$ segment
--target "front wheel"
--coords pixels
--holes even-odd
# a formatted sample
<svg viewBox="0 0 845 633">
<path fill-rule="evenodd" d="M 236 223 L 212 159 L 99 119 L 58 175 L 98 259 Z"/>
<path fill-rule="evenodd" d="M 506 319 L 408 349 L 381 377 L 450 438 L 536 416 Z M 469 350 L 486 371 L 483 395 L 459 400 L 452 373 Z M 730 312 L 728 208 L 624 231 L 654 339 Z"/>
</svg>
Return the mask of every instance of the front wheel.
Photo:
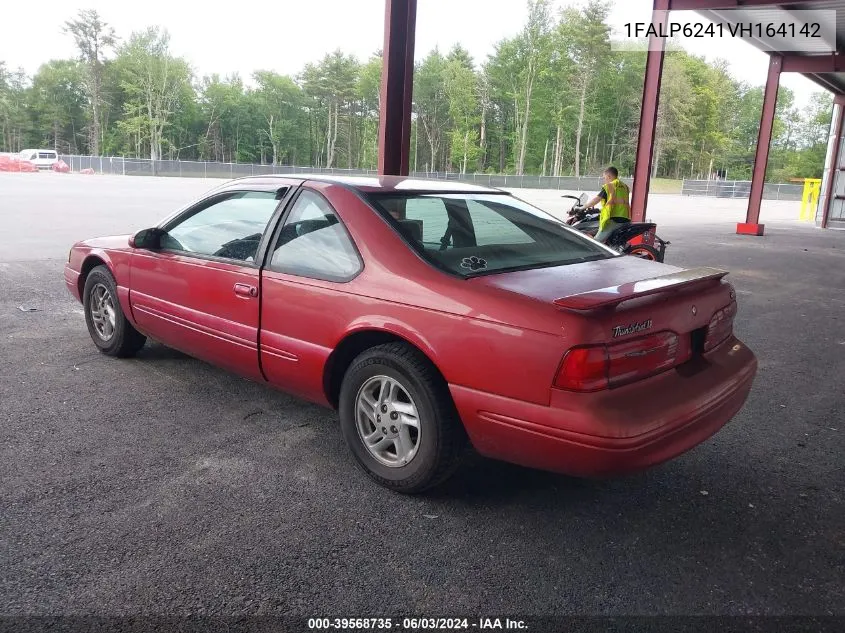
<svg viewBox="0 0 845 633">
<path fill-rule="evenodd" d="M 137 331 L 125 317 L 118 299 L 116 282 L 107 266 L 101 265 L 92 269 L 86 279 L 83 294 L 83 304 L 86 322 L 91 338 L 100 351 L 106 355 L 118 357 L 129 357 L 134 355 L 142 348 L 146 341 L 146 337 Z"/>
<path fill-rule="evenodd" d="M 339 404 L 341 428 L 346 443 L 358 463 L 368 475 L 380 484 L 395 491 L 410 494 L 421 492 L 446 480 L 455 470 L 466 445 L 466 435 L 445 382 L 429 360 L 413 347 L 403 343 L 391 343 L 374 347 L 362 353 L 347 370 L 342 383 Z"/>
</svg>

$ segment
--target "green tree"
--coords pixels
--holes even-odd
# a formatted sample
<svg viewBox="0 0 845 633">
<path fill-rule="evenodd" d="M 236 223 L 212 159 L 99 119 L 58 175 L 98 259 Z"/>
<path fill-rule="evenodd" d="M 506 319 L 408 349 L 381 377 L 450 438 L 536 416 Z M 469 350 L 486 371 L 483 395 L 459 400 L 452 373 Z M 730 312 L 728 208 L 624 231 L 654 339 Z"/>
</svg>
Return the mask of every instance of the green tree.
<svg viewBox="0 0 845 633">
<path fill-rule="evenodd" d="M 453 124 L 450 146 L 451 150 L 450 157 L 452 167 L 459 166 L 460 173 L 466 173 L 468 165 L 476 163 L 480 154 L 479 137 L 480 115 L 478 105 L 478 81 L 469 59 L 469 66 L 466 58 L 456 56 L 447 61 L 444 71 L 444 87 L 449 105 L 449 113 Z"/>
<path fill-rule="evenodd" d="M 830 93 L 820 92 L 815 94 L 811 104 L 804 113 L 793 107 L 793 96 L 788 92 L 782 104 L 780 94 L 778 101 L 778 125 L 774 128 L 780 134 L 773 139 L 767 175 L 768 180 L 781 182 L 799 178 L 821 178 L 827 150 L 827 144 L 830 127 L 833 100 Z"/>
<path fill-rule="evenodd" d="M 564 10 L 560 24 L 560 35 L 567 44 L 569 57 L 572 62 L 572 84 L 578 100 L 578 114 L 575 141 L 574 172 L 577 177 L 581 174 L 582 139 L 588 104 L 592 100 L 599 77 L 608 61 L 610 48 L 609 35 L 610 29 L 606 22 L 610 9 L 606 1 L 590 0 L 587 6 L 580 11 L 572 8 Z"/>
<path fill-rule="evenodd" d="M 96 10 L 80 10 L 75 19 L 66 21 L 64 31 L 72 36 L 79 52 L 79 58 L 87 69 L 85 86 L 90 108 L 90 117 L 88 131 L 88 149 L 92 155 L 99 155 L 102 138 L 102 126 L 101 111 L 103 104 L 103 94 L 102 90 L 105 54 L 116 45 L 117 39 L 114 29 L 102 20 Z"/>
<path fill-rule="evenodd" d="M 4 63 L 0 61 L 0 135 L 3 145 L 10 151 L 17 152 L 23 149 L 24 139 L 28 134 L 30 127 L 27 120 L 26 103 L 26 87 L 27 79 L 22 69 L 12 73 L 7 70 Z"/>
<path fill-rule="evenodd" d="M 202 135 L 197 141 L 200 156 L 205 159 L 227 162 L 236 162 L 241 155 L 241 145 L 245 135 L 249 135 L 249 121 L 246 92 L 240 77 L 236 75 L 222 79 L 216 73 L 209 77 L 204 77 L 199 86 L 197 97 L 200 119 L 204 128 Z"/>
<path fill-rule="evenodd" d="M 136 135 L 140 145 L 146 142 L 151 160 L 161 159 L 166 140 L 165 132 L 174 115 L 185 101 L 196 98 L 191 85 L 192 71 L 186 60 L 172 56 L 169 49 L 169 33 L 157 27 L 149 27 L 145 31 L 133 33 L 126 44 L 122 45 L 114 62 L 120 77 L 120 85 L 125 94 L 123 127 L 127 133 Z"/>
<path fill-rule="evenodd" d="M 560 177 L 566 159 L 569 137 L 576 124 L 575 114 L 577 110 L 573 101 L 573 94 L 570 79 L 573 73 L 573 62 L 568 55 L 568 44 L 561 30 L 558 26 L 552 33 L 550 62 L 541 75 L 537 91 L 537 99 L 540 112 L 538 118 L 544 127 L 542 173 Z M 551 155 L 548 154 L 551 146 Z"/>
<path fill-rule="evenodd" d="M 378 125 L 381 106 L 380 102 L 381 98 L 382 54 L 379 50 L 364 64 L 360 68 L 356 86 L 356 98 L 358 102 L 358 112 L 357 155 L 354 163 L 357 168 L 373 169 L 377 166 L 378 156 Z"/>
<path fill-rule="evenodd" d="M 694 106 L 694 98 L 690 81 L 684 71 L 683 58 L 675 52 L 666 56 L 664 65 L 654 152 L 652 164 L 652 178 L 662 174 L 668 176 L 674 166 L 679 171 L 683 162 L 689 158 L 691 149 L 690 128 L 692 126 L 691 113 Z"/>
<path fill-rule="evenodd" d="M 531 102 L 537 77 L 551 56 L 549 33 L 550 35 L 552 23 L 549 0 L 529 0 L 528 5 L 529 12 L 526 24 L 522 32 L 515 40 L 513 49 L 517 83 L 519 88 L 514 95 L 514 110 L 517 139 L 516 173 L 521 176 L 524 172 L 531 112 Z"/>
<path fill-rule="evenodd" d="M 41 66 L 32 81 L 32 85 L 29 91 L 29 114 L 33 128 L 33 145 L 44 146 L 51 146 L 59 152 L 78 153 L 77 132 L 84 130 L 86 101 L 85 90 L 85 70 L 76 60 L 55 60 Z"/>
<path fill-rule="evenodd" d="M 448 137 L 449 121 L 449 101 L 445 91 L 446 60 L 436 48 L 416 67 L 414 78 L 413 100 L 418 121 L 422 126 L 428 146 L 427 170 L 436 171 L 446 163 L 445 158 L 442 157 L 444 137 Z"/>
<path fill-rule="evenodd" d="M 638 131 L 641 100 L 642 96 L 642 79 L 645 68 L 645 55 L 637 52 L 618 52 L 613 55 L 601 77 L 596 96 L 599 109 L 599 124 L 603 139 L 603 151 L 599 160 L 600 166 L 615 165 L 624 173 L 631 173 L 633 169 L 633 157 L 639 135 Z"/>
<path fill-rule="evenodd" d="M 289 77 L 268 71 L 258 71 L 254 76 L 258 86 L 253 94 L 255 102 L 264 122 L 262 133 L 272 148 L 272 164 L 295 164 L 298 144 L 298 131 L 300 127 L 302 92 L 298 85 Z"/>
<path fill-rule="evenodd" d="M 317 64 L 307 64 L 301 76 L 304 93 L 311 101 L 311 111 L 325 122 L 325 126 L 321 123 L 317 123 L 317 129 L 321 130 L 326 143 L 318 142 L 318 156 L 325 156 L 325 167 L 329 168 L 334 167 L 338 152 L 338 140 L 342 126 L 343 132 L 341 142 L 345 136 L 346 144 L 347 164 L 351 167 L 353 137 L 352 119 L 355 101 L 356 81 L 360 68 L 358 61 L 352 56 L 344 55 L 339 49 L 327 55 Z M 342 116 L 346 121 L 341 125 Z"/>
</svg>

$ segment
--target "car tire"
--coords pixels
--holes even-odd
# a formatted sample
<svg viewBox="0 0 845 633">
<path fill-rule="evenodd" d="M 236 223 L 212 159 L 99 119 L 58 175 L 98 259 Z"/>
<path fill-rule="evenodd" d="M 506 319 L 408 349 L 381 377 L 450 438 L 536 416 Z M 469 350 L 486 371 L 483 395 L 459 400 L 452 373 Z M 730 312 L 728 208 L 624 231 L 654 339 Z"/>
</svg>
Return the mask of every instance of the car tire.
<svg viewBox="0 0 845 633">
<path fill-rule="evenodd" d="M 125 317 L 118 298 L 117 285 L 113 276 L 107 266 L 101 265 L 92 269 L 86 278 L 83 293 L 83 305 L 86 323 L 92 340 L 101 352 L 109 356 L 125 358 L 133 356 L 145 345 L 146 337 L 135 329 Z"/>
<path fill-rule="evenodd" d="M 356 358 L 345 373 L 341 387 L 339 402 L 339 415 L 343 436 L 357 463 L 376 482 L 392 490 L 407 494 L 423 492 L 445 481 L 454 473 L 467 446 L 466 434 L 444 379 L 429 360 L 414 347 L 403 343 L 389 343 L 370 348 Z M 387 383 L 391 385 L 388 396 L 381 401 L 378 396 Z M 373 429 L 381 437 L 369 440 L 370 448 L 365 438 Z M 412 410 L 416 411 L 416 433 L 412 424 L 414 416 Z M 406 452 L 409 438 L 415 448 Z M 379 446 L 387 446 L 392 439 L 394 445 L 378 451 Z M 384 434 L 376 427 L 383 423 Z"/>
<path fill-rule="evenodd" d="M 655 248 L 646 244 L 642 244 L 631 247 L 627 254 L 633 256 L 653 261 L 660 261 L 660 252 Z"/>
</svg>

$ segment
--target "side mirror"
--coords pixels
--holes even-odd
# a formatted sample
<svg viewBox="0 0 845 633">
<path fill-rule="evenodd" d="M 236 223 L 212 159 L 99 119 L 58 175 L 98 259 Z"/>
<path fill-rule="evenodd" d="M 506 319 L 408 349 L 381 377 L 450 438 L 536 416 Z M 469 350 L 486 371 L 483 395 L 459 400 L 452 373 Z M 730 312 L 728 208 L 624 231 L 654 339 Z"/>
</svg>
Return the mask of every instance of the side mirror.
<svg viewBox="0 0 845 633">
<path fill-rule="evenodd" d="M 588 199 L 587 195 L 586 193 L 582 193 L 579 197 L 579 204 L 583 206 L 583 205 Z"/>
<path fill-rule="evenodd" d="M 161 239 L 164 233 L 160 228 L 142 229 L 129 239 L 129 246 L 133 248 L 152 250 L 157 250 L 161 248 Z"/>
</svg>

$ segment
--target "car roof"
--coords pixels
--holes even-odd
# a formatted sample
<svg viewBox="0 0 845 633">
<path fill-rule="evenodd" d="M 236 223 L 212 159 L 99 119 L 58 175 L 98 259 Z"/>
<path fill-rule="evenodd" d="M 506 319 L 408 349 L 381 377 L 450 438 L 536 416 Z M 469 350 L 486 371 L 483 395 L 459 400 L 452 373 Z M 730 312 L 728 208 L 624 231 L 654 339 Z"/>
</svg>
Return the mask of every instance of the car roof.
<svg viewBox="0 0 845 633">
<path fill-rule="evenodd" d="M 430 193 L 475 193 L 504 194 L 508 193 L 499 189 L 453 180 L 403 177 L 404 176 L 353 176 L 318 174 L 297 173 L 295 174 L 286 174 L 251 176 L 236 179 L 226 184 L 271 184 L 275 181 L 281 181 L 291 179 L 313 181 L 337 184 L 366 193 L 396 193 L 401 194 L 425 192 Z"/>
</svg>

